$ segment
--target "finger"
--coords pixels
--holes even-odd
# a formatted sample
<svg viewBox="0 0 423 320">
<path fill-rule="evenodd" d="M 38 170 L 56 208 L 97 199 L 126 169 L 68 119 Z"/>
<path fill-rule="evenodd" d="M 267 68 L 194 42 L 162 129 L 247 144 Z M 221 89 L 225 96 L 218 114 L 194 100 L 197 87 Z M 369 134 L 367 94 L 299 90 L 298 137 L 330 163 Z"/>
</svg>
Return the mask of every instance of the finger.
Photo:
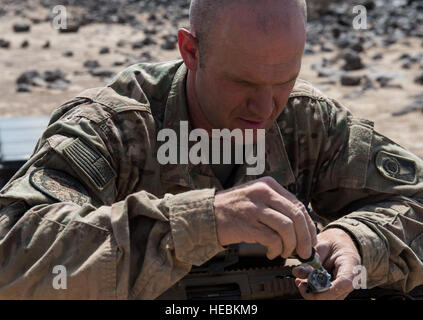
<svg viewBox="0 0 423 320">
<path fill-rule="evenodd" d="M 313 271 L 313 268 L 310 266 L 306 264 L 302 264 L 304 265 L 301 265 L 292 269 L 292 273 L 296 278 L 303 279 L 307 279 L 309 274 Z"/>
<path fill-rule="evenodd" d="M 309 293 L 311 294 L 304 293 L 307 295 L 314 296 L 313 299 L 316 300 L 331 300 L 336 299 L 338 300 L 345 299 L 354 289 L 352 285 L 352 281 L 350 279 L 343 277 L 337 279 L 333 282 L 331 287 L 327 291 L 319 293 Z"/>
<path fill-rule="evenodd" d="M 283 244 L 283 250 L 281 254 L 283 258 L 287 258 L 292 255 L 295 250 L 297 246 L 297 236 L 295 230 L 294 224 L 288 217 L 281 214 L 277 211 L 270 208 L 265 208 L 267 209 L 262 210 L 260 216 L 258 220 L 262 223 L 276 232 L 279 236 Z"/>
<path fill-rule="evenodd" d="M 311 255 L 311 246 L 312 248 L 311 236 L 307 222 L 305 217 L 301 210 L 290 202 L 289 200 L 281 196 L 276 192 L 272 191 L 273 195 L 269 200 L 269 205 L 280 214 L 284 215 L 290 219 L 293 223 L 296 239 L 296 246 L 295 250 L 299 256 L 305 259 L 309 258 Z"/>
<path fill-rule="evenodd" d="M 312 246 L 314 246 L 317 242 L 317 234 L 315 225 L 303 203 L 293 194 L 280 185 L 277 181 L 273 179 L 269 179 L 269 186 L 271 186 L 274 190 L 294 204 L 294 206 L 298 208 L 301 212 L 305 218 L 307 222 L 307 227 L 309 231 L 310 235 L 310 238 L 312 242 Z"/>
<path fill-rule="evenodd" d="M 331 251 L 331 246 L 329 242 L 325 241 L 318 241 L 317 245 L 315 247 L 316 254 L 324 267 L 329 270 L 331 266 L 328 265 L 327 261 L 329 257 L 329 255 Z"/>
<path fill-rule="evenodd" d="M 252 237 L 251 241 L 245 241 L 248 242 L 259 243 L 267 248 L 267 252 L 266 254 L 267 258 L 271 260 L 282 254 L 284 245 L 281 240 L 280 235 L 264 224 L 259 224 L 261 225 L 256 226 L 251 233 Z"/>
<path fill-rule="evenodd" d="M 332 285 L 327 291 L 318 293 L 319 292 L 311 293 L 307 293 L 307 280 L 301 280 L 301 278 L 297 278 L 297 286 L 301 294 L 305 299 L 312 300 L 331 300 L 335 299 L 339 300 L 344 299 L 354 290 L 352 280 L 350 277 L 342 276 L 335 279 L 332 283 Z"/>
</svg>

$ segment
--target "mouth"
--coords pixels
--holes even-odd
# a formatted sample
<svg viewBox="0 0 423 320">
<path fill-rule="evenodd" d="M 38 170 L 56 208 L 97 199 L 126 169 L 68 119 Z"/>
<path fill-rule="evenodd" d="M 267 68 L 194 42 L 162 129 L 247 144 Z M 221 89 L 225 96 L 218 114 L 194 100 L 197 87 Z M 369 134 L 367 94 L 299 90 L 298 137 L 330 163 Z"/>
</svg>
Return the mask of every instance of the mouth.
<svg viewBox="0 0 423 320">
<path fill-rule="evenodd" d="M 264 120 L 260 121 L 256 121 L 244 119 L 242 118 L 238 118 L 238 119 L 243 125 L 246 129 L 264 129 L 264 128 L 266 121 Z"/>
</svg>

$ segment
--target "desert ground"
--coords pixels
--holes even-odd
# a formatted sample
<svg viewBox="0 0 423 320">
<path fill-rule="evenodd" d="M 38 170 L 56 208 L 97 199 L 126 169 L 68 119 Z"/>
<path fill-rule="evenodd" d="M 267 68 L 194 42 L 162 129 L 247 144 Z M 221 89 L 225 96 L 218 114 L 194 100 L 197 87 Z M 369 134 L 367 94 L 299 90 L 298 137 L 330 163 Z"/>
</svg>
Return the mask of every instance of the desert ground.
<svg viewBox="0 0 423 320">
<path fill-rule="evenodd" d="M 5 1 L 0 13 L 0 62 L 2 73 L 0 80 L 0 118 L 50 114 L 52 110 L 85 89 L 105 85 L 112 75 L 136 62 L 152 62 L 179 59 L 180 55 L 174 38 L 179 27 L 188 27 L 187 5 L 180 6 L 153 5 L 147 10 L 132 11 L 132 16 L 137 18 L 137 23 L 126 23 L 123 18 L 121 23 L 104 22 L 100 18 L 88 23 L 81 23 L 77 32 L 64 33 L 54 28 L 51 14 L 55 1 Z M 357 116 L 374 121 L 377 130 L 423 158 L 423 78 L 419 81 L 423 71 L 423 41 L 422 24 L 411 17 L 414 21 L 410 32 L 403 32 L 393 43 L 385 44 L 382 36 L 374 38 L 372 28 L 377 24 L 371 19 L 381 12 L 368 16 L 368 30 L 359 30 L 344 28 L 352 38 L 366 38 L 358 50 L 363 66 L 357 70 L 341 70 L 345 60 L 345 51 L 332 41 L 331 36 L 326 39 L 325 32 L 316 39 L 316 25 L 324 25 L 326 20 L 315 12 L 309 26 L 309 40 L 303 60 L 301 78 L 311 82 L 325 93 L 343 103 Z M 29 71 L 37 71 L 42 76 L 45 71 L 61 70 L 59 81 L 56 86 L 42 78 L 31 84 L 22 80 L 21 75 Z M 399 5 L 400 15 L 422 10 L 416 13 L 423 21 L 423 8 L 416 5 L 414 9 L 407 8 L 413 1 Z M 74 19 L 87 9 L 82 5 L 71 5 L 73 1 L 68 1 L 67 12 Z M 360 84 L 355 86 L 342 85 L 341 77 L 360 77 Z M 18 24 L 30 25 L 30 31 L 16 32 L 13 27 Z M 84 66 L 85 61 L 96 60 L 100 66 Z M 403 115 L 393 115 L 406 107 L 410 107 Z M 372 10 L 389 10 L 384 6 Z M 95 1 L 86 1 L 92 5 Z"/>
</svg>

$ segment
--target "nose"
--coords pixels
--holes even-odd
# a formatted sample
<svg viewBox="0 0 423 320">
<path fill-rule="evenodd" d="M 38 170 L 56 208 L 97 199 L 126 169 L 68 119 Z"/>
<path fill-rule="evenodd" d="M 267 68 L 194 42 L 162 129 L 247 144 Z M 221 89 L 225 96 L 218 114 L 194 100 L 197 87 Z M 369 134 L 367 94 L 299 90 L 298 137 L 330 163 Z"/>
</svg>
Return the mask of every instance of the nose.
<svg viewBox="0 0 423 320">
<path fill-rule="evenodd" d="M 257 88 L 253 97 L 250 98 L 248 102 L 248 108 L 250 112 L 256 115 L 261 119 L 266 119 L 270 118 L 275 108 L 275 103 L 274 99 L 273 90 L 271 86 Z"/>
</svg>

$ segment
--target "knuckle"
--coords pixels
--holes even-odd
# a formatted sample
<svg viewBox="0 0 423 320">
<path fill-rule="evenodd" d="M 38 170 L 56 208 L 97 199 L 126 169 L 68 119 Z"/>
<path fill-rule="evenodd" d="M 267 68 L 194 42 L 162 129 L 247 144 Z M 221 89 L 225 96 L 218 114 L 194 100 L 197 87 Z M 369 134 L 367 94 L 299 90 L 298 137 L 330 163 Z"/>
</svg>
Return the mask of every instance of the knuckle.
<svg viewBox="0 0 423 320">
<path fill-rule="evenodd" d="M 272 189 L 271 188 L 269 185 L 261 181 L 259 182 L 258 182 L 253 185 L 253 190 L 252 188 L 253 193 L 260 197 L 264 197 L 268 198 L 271 194 Z"/>
<path fill-rule="evenodd" d="M 302 211 L 297 209 L 297 210 L 292 211 L 291 214 L 291 218 L 296 224 L 300 223 L 304 221 L 304 217 L 302 212 L 300 212 Z"/>
<path fill-rule="evenodd" d="M 302 215 L 308 214 L 307 210 L 304 204 L 298 200 L 298 203 L 296 205 L 297 212 Z"/>
<path fill-rule="evenodd" d="M 266 176 L 259 179 L 260 180 L 266 183 L 267 184 L 271 184 L 269 185 L 276 183 L 276 181 L 273 177 L 269 176 Z"/>
<path fill-rule="evenodd" d="M 280 231 L 284 234 L 289 234 L 293 232 L 294 228 L 294 222 L 290 219 L 285 219 L 280 221 L 279 226 Z"/>
</svg>

